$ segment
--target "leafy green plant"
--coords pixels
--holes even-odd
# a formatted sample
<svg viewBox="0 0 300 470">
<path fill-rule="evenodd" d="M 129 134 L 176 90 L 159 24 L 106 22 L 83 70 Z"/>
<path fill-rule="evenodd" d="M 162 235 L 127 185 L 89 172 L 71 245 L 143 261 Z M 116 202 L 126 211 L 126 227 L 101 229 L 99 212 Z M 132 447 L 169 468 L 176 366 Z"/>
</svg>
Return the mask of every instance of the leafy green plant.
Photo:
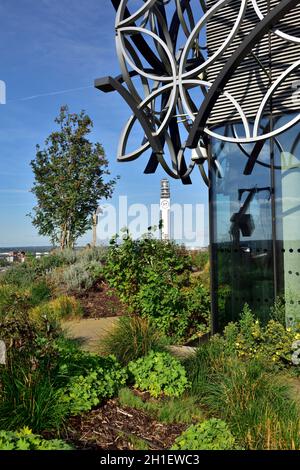
<svg viewBox="0 0 300 470">
<path fill-rule="evenodd" d="M 192 279 L 192 263 L 191 258 L 186 250 L 172 242 L 165 243 L 154 238 L 154 234 L 150 231 L 146 236 L 139 240 L 133 240 L 127 230 L 124 235 L 122 243 L 120 243 L 117 237 L 112 240 L 104 269 L 104 275 L 110 286 L 114 288 L 121 300 L 131 312 L 152 320 L 159 330 L 166 335 L 174 337 L 176 341 L 181 342 L 194 335 L 209 330 L 209 292 L 200 282 Z"/>
<path fill-rule="evenodd" d="M 51 253 L 50 255 L 46 255 L 39 259 L 33 258 L 28 258 L 25 263 L 17 263 L 13 265 L 10 269 L 5 272 L 3 277 L 1 281 L 3 284 L 7 284 L 15 286 L 19 288 L 30 288 L 37 280 L 41 281 L 41 278 L 49 273 L 54 269 L 64 264 L 63 258 L 56 253 Z"/>
<path fill-rule="evenodd" d="M 90 410 L 99 404 L 104 399 L 113 397 L 118 391 L 118 389 L 126 383 L 127 377 L 125 370 L 121 367 L 113 356 L 104 358 L 93 356 L 94 361 L 92 367 L 79 375 L 72 376 L 67 385 L 62 391 L 62 401 L 66 404 L 71 415 L 77 415 Z M 82 356 L 82 359 L 87 361 L 92 358 Z M 67 364 L 64 370 L 61 367 L 61 372 L 66 372 Z M 70 374 L 70 367 L 68 371 Z"/>
<path fill-rule="evenodd" d="M 183 293 L 185 297 L 186 309 L 188 317 L 188 337 L 192 339 L 199 338 L 210 332 L 211 312 L 211 302 L 209 290 L 197 279 L 192 279 L 189 286 L 183 289 Z"/>
<path fill-rule="evenodd" d="M 286 327 L 286 307 L 284 299 L 282 297 L 278 297 L 275 302 L 273 307 L 271 307 L 270 312 L 270 319 L 280 323 L 285 327 Z"/>
<path fill-rule="evenodd" d="M 15 314 L 27 311 L 31 304 L 30 295 L 30 290 L 25 290 L 13 285 L 8 285 L 4 284 L 0 286 L 0 319 L 10 314 Z"/>
<path fill-rule="evenodd" d="M 49 301 L 51 297 L 51 290 L 45 281 L 35 282 L 31 287 L 30 292 L 30 302 L 33 307 L 37 306 L 44 302 Z"/>
<path fill-rule="evenodd" d="M 185 298 L 183 294 L 175 284 L 175 279 L 168 283 L 162 282 L 160 274 L 148 271 L 148 281 L 141 286 L 137 298 L 140 308 L 140 314 L 146 318 L 150 318 L 155 325 L 166 335 L 174 337 L 177 342 L 184 338 L 189 326 L 189 314 L 186 307 Z"/>
<path fill-rule="evenodd" d="M 121 243 L 120 244 L 117 236 L 111 240 L 105 268 L 105 275 L 110 285 L 116 289 L 121 299 L 132 311 L 136 311 L 136 296 L 139 291 L 139 287 L 147 282 L 149 275 L 149 270 L 155 274 L 160 274 L 170 278 L 185 271 L 190 269 L 191 261 L 186 251 L 172 242 L 164 243 L 156 239 L 151 231 L 144 237 L 139 240 L 134 240 L 126 229 Z"/>
<path fill-rule="evenodd" d="M 169 354 L 163 352 L 161 353 L 152 351 L 149 355 L 134 362 L 130 362 L 128 366 L 129 371 L 134 376 L 135 388 L 149 392 L 152 397 L 166 396 L 171 397 L 180 397 L 189 386 L 184 367 L 180 363 L 180 362 Z"/>
<path fill-rule="evenodd" d="M 0 268 L 2 268 L 10 266 L 11 263 L 4 258 L 0 258 Z"/>
<path fill-rule="evenodd" d="M 191 256 L 192 258 L 193 264 L 198 270 L 202 271 L 206 269 L 209 264 L 209 251 L 197 251 L 195 250 L 191 252 Z"/>
<path fill-rule="evenodd" d="M 30 450 L 39 451 L 62 450 L 72 450 L 72 447 L 68 444 L 61 440 L 56 439 L 52 440 L 44 440 L 41 436 L 33 434 L 30 429 L 25 427 L 20 431 L 16 432 L 4 431 L 0 431 L 0 451 L 26 451 Z"/>
<path fill-rule="evenodd" d="M 231 450 L 235 449 L 236 445 L 235 439 L 228 427 L 228 426 L 224 421 L 214 418 L 189 427 L 181 436 L 176 439 L 175 443 L 172 447 L 172 450 Z"/>
<path fill-rule="evenodd" d="M 152 321 L 135 316 L 125 316 L 120 318 L 112 331 L 101 341 L 100 350 L 108 354 L 114 354 L 119 362 L 126 365 L 131 361 L 138 359 L 149 354 L 151 350 L 158 351 L 164 351 L 166 348 L 167 340 L 158 330 Z"/>
<path fill-rule="evenodd" d="M 253 314 L 247 304 L 245 306 L 239 322 L 235 323 L 231 323 L 224 329 L 225 347 L 233 352 L 236 352 L 239 357 L 248 358 L 255 357 L 267 360 L 277 364 L 281 362 L 286 364 L 291 363 L 291 347 L 293 342 L 300 338 L 300 335 L 291 329 L 287 328 L 277 321 L 271 319 L 264 327 L 261 323 Z"/>
</svg>

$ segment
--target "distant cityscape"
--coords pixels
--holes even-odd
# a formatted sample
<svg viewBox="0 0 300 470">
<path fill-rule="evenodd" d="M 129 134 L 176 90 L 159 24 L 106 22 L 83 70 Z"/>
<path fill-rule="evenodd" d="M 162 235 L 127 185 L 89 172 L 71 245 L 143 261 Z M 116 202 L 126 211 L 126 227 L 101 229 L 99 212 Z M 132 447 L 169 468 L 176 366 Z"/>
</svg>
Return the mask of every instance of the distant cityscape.
<svg viewBox="0 0 300 470">
<path fill-rule="evenodd" d="M 0 254 L 6 253 L 17 252 L 36 253 L 43 253 L 51 251 L 54 248 L 51 246 L 29 246 L 25 247 L 20 246 L 16 247 L 0 247 Z"/>
</svg>

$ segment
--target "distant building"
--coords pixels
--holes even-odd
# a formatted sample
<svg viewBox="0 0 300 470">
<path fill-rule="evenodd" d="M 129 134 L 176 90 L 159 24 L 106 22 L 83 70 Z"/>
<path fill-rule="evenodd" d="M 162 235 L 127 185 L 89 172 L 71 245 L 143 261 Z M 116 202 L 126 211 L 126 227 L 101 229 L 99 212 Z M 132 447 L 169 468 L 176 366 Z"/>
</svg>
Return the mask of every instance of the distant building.
<svg viewBox="0 0 300 470">
<path fill-rule="evenodd" d="M 170 184 L 167 179 L 163 179 L 161 182 L 160 208 L 161 216 L 161 240 L 170 240 L 171 236 L 170 231 L 170 215 L 171 203 L 170 188 Z"/>
</svg>

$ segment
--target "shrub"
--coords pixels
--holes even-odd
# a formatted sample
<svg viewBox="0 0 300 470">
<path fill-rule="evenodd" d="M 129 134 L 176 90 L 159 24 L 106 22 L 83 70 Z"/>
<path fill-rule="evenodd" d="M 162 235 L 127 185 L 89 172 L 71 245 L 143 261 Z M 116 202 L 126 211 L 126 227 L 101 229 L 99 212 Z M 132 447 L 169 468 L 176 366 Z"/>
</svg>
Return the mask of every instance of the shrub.
<svg viewBox="0 0 300 470">
<path fill-rule="evenodd" d="M 280 323 L 285 327 L 286 327 L 286 307 L 284 299 L 280 297 L 278 297 L 275 302 L 273 307 L 271 307 L 270 312 L 270 319 Z"/>
<path fill-rule="evenodd" d="M 167 353 L 151 352 L 149 355 L 134 362 L 129 363 L 128 368 L 134 378 L 135 384 L 134 386 L 140 390 L 149 392 L 152 397 L 166 396 L 171 397 L 180 397 L 189 386 L 184 367 L 180 363 L 180 362 Z"/>
<path fill-rule="evenodd" d="M 231 323 L 224 329 L 225 347 L 233 352 L 236 352 L 239 357 L 247 358 L 256 357 L 275 363 L 283 362 L 284 363 L 291 363 L 291 355 L 292 343 L 300 337 L 296 332 L 289 328 L 285 328 L 280 322 L 272 320 L 269 321 L 266 326 L 262 326 L 259 320 L 255 318 L 248 305 L 245 305 L 240 321 L 235 324 Z"/>
<path fill-rule="evenodd" d="M 50 300 L 51 296 L 51 291 L 49 287 L 45 281 L 41 281 L 33 284 L 30 290 L 30 302 L 33 307 L 37 306 L 46 301 Z"/>
<path fill-rule="evenodd" d="M 88 361 L 93 358 L 92 363 L 92 367 L 80 375 L 76 375 L 70 378 L 68 385 L 62 391 L 62 400 L 66 404 L 71 415 L 77 415 L 83 412 L 89 411 L 100 403 L 104 398 L 112 398 L 117 393 L 119 388 L 125 384 L 127 379 L 127 374 L 121 367 L 113 356 L 106 358 L 102 358 L 97 356 L 83 355 L 82 357 L 83 361 Z"/>
<path fill-rule="evenodd" d="M 188 313 L 188 336 L 191 340 L 202 336 L 210 332 L 211 312 L 211 302 L 209 290 L 197 279 L 192 279 L 189 287 L 182 289 L 185 296 L 186 310 Z"/>
<path fill-rule="evenodd" d="M 71 284 L 73 274 L 77 275 L 77 283 L 72 284 L 72 289 L 75 284 L 75 290 L 79 285 L 79 289 L 83 288 L 86 284 L 90 285 L 91 279 L 94 279 L 99 273 L 99 266 L 105 259 L 107 249 L 104 247 L 93 248 L 75 251 L 75 250 L 54 251 L 50 255 L 44 256 L 39 259 L 27 259 L 25 263 L 14 264 L 10 269 L 5 272 L 1 278 L 1 283 L 6 284 L 13 285 L 20 288 L 26 288 L 30 287 L 38 280 L 42 280 L 46 278 L 52 280 L 56 280 L 58 284 L 62 281 L 61 276 L 66 270 L 66 283 L 68 280 Z M 90 272 L 86 279 L 82 278 L 84 269 Z M 76 269 L 68 269 L 77 263 L 78 265 Z"/>
<path fill-rule="evenodd" d="M 12 350 L 22 351 L 27 349 L 29 345 L 33 344 L 36 338 L 37 333 L 34 327 L 30 321 L 27 314 L 21 314 L 21 313 L 17 315 L 13 314 L 7 315 L 0 319 L 1 340 L 3 340 L 8 348 Z"/>
<path fill-rule="evenodd" d="M 53 440 L 44 440 L 41 436 L 33 434 L 28 428 L 24 428 L 18 432 L 0 431 L 0 451 L 13 451 L 17 450 L 22 451 L 33 450 L 37 451 L 64 450 L 72 450 L 72 447 L 63 441 L 57 439 Z"/>
<path fill-rule="evenodd" d="M 131 317 L 127 316 L 119 318 L 118 322 L 114 328 L 101 342 L 100 350 L 108 354 L 114 354 L 119 362 L 126 366 L 131 361 L 136 360 L 149 354 L 151 350 L 158 351 L 164 351 L 167 343 L 167 339 L 161 335 L 154 324 L 150 320 L 141 318 L 136 316 Z"/>
<path fill-rule="evenodd" d="M 193 264 L 198 270 L 202 271 L 206 269 L 209 264 L 209 252 L 207 251 L 192 251 L 191 254 Z"/>
<path fill-rule="evenodd" d="M 127 231 L 120 245 L 117 238 L 112 240 L 104 270 L 104 275 L 110 286 L 115 289 L 119 297 L 129 310 L 130 313 L 134 313 L 149 319 L 166 335 L 175 337 L 176 341 L 182 341 L 196 334 L 208 331 L 209 303 L 209 292 L 203 285 L 192 278 L 192 261 L 186 250 L 172 242 L 163 242 L 154 238 L 150 231 L 142 240 L 133 240 Z"/>
<path fill-rule="evenodd" d="M 58 325 L 62 320 L 67 320 L 78 317 L 82 316 L 83 312 L 80 302 L 73 297 L 61 296 L 49 302 L 34 308 L 29 311 L 29 318 L 39 326 L 47 324 L 54 326 Z"/>
<path fill-rule="evenodd" d="M 181 436 L 176 439 L 175 443 L 172 447 L 172 450 L 231 450 L 235 449 L 236 444 L 233 436 L 227 425 L 224 421 L 213 418 L 203 422 L 189 427 Z"/>
<path fill-rule="evenodd" d="M 186 251 L 172 242 L 163 242 L 154 238 L 153 234 L 150 232 L 140 240 L 133 240 L 128 231 L 126 230 L 121 244 L 118 243 L 118 235 L 111 240 L 104 272 L 106 278 L 111 286 L 115 288 L 121 300 L 130 308 L 132 312 L 136 311 L 137 303 L 136 295 L 138 294 L 141 285 L 147 284 L 149 280 L 149 273 L 159 274 L 162 276 L 160 284 L 164 278 L 171 280 L 174 275 L 178 275 L 191 268 L 191 259 Z"/>
<path fill-rule="evenodd" d="M 26 263 L 20 264 L 13 264 L 4 274 L 1 278 L 1 282 L 4 284 L 11 285 L 15 286 L 19 288 L 25 288 L 31 285 L 35 281 L 36 275 L 34 268 Z"/>
<path fill-rule="evenodd" d="M 23 312 L 28 310 L 29 306 L 31 305 L 30 296 L 30 291 L 28 290 L 20 289 L 19 287 L 11 285 L 0 285 L 0 318 L 10 314 L 15 314 L 19 312 Z"/>
<path fill-rule="evenodd" d="M 2 268 L 10 266 L 11 263 L 9 261 L 8 262 L 6 258 L 0 258 L 0 268 Z"/>
<path fill-rule="evenodd" d="M 38 259 L 35 258 L 29 259 L 24 263 L 15 264 L 8 270 L 5 273 L 2 280 L 3 283 L 13 285 L 22 288 L 27 288 L 31 286 L 37 279 L 43 277 L 54 269 L 63 264 L 63 259 L 57 254 L 54 253 Z"/>
<path fill-rule="evenodd" d="M 166 335 L 174 337 L 176 341 L 180 341 L 185 337 L 189 324 L 189 313 L 186 307 L 184 295 L 176 285 L 174 285 L 174 280 L 168 283 L 162 281 L 160 274 L 148 272 L 148 282 L 142 285 L 139 292 L 136 297 L 139 304 L 139 308 L 140 312 L 143 317 L 151 319 L 154 324 Z"/>
<path fill-rule="evenodd" d="M 99 246 L 99 247 L 88 248 L 78 251 L 77 252 L 77 256 L 79 260 L 89 263 L 92 262 L 96 262 L 100 264 L 104 263 L 106 259 L 108 250 L 107 247 L 103 246 Z"/>
<path fill-rule="evenodd" d="M 91 288 L 100 277 L 102 272 L 102 267 L 100 263 L 94 260 L 89 262 L 81 260 L 74 264 L 57 270 L 53 271 L 50 277 L 50 280 L 59 291 L 67 293 L 80 293 L 85 291 Z"/>
<path fill-rule="evenodd" d="M 51 297 L 51 292 L 49 288 L 45 282 L 36 282 L 25 289 L 11 284 L 4 284 L 0 285 L 0 317 L 6 316 L 11 313 L 15 314 L 27 312 L 30 307 L 36 306 L 47 300 Z"/>
</svg>

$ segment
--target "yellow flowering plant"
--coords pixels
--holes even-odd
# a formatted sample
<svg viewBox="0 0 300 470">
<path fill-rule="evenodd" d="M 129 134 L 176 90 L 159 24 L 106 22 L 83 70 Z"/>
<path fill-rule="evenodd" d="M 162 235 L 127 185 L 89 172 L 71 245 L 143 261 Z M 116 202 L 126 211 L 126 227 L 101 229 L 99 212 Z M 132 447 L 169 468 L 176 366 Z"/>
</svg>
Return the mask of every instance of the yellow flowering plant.
<svg viewBox="0 0 300 470">
<path fill-rule="evenodd" d="M 258 358 L 265 359 L 274 363 L 292 363 L 292 345 L 296 340 L 300 339 L 300 333 L 290 328 L 286 328 L 279 321 L 271 320 L 264 326 L 255 317 L 247 303 L 244 308 L 239 322 L 228 324 L 224 331 L 225 347 L 229 353 L 235 353 L 242 358 Z"/>
</svg>

